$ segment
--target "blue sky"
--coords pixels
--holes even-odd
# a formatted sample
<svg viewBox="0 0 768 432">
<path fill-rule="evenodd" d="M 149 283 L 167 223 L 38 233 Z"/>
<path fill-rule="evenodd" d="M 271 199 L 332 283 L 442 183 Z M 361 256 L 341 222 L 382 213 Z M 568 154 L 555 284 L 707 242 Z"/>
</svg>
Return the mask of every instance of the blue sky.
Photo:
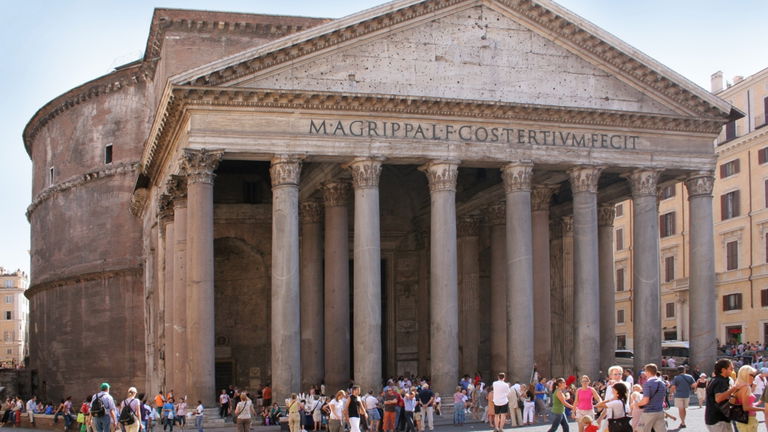
<svg viewBox="0 0 768 432">
<path fill-rule="evenodd" d="M 280 1 L 192 0 L 72 1 L 0 0 L 3 22 L 0 31 L 1 74 L 0 135 L 2 201 L 0 215 L 0 267 L 29 271 L 29 225 L 24 214 L 31 200 L 31 163 L 24 150 L 21 135 L 25 124 L 40 107 L 63 92 L 108 72 L 115 67 L 142 57 L 154 7 L 198 9 L 338 18 L 383 2 L 368 0 Z M 768 13 L 768 0 L 650 0 L 642 1 L 592 0 L 560 0 L 560 4 L 605 29 L 706 89 L 712 73 L 721 69 L 729 82 L 736 75 L 748 76 L 768 67 L 768 32 L 763 31 Z"/>
</svg>

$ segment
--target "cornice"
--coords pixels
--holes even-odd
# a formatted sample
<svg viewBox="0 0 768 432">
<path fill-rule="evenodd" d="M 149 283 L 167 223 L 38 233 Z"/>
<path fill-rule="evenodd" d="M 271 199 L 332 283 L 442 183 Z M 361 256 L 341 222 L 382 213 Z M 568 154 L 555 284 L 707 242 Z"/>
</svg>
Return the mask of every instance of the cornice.
<svg viewBox="0 0 768 432">
<path fill-rule="evenodd" d="M 755 144 L 755 141 L 759 141 L 764 140 L 767 145 L 768 143 L 768 126 L 764 126 L 763 128 L 757 129 L 746 135 L 739 137 L 721 145 L 715 146 L 715 153 L 720 156 L 724 156 L 739 152 L 745 148 Z"/>
<path fill-rule="evenodd" d="M 720 132 L 723 122 L 717 118 L 701 118 L 635 113 L 613 110 L 601 110 L 461 99 L 375 94 L 240 88 L 224 88 L 173 86 L 167 89 L 142 157 L 142 173 L 150 177 L 156 172 L 155 162 L 158 157 L 159 149 L 164 149 L 175 133 L 186 110 L 200 108 L 276 109 L 294 112 L 298 110 L 399 114 L 511 121 L 531 121 L 545 123 L 579 125 L 593 127 L 614 127 L 692 133 L 716 134 Z"/>
<path fill-rule="evenodd" d="M 30 220 L 32 212 L 43 202 L 60 193 L 93 181 L 116 175 L 130 173 L 135 173 L 138 167 L 138 162 L 126 162 L 107 167 L 99 170 L 95 170 L 73 177 L 44 189 L 36 196 L 28 207 L 26 213 L 27 220 Z"/>
<path fill-rule="evenodd" d="M 548 34 L 549 38 L 575 51 L 584 52 L 643 88 L 655 90 L 659 97 L 689 115 L 726 118 L 731 114 L 728 104 L 698 87 L 683 77 L 622 42 L 603 30 L 547 0 L 494 0 L 483 2 L 486 6 L 497 4 Z M 366 11 L 316 28 L 311 32 L 302 33 L 303 37 L 282 40 L 191 71 L 180 76 L 174 83 L 197 86 L 216 86 L 237 81 L 270 68 L 295 61 L 300 58 L 397 25 L 427 15 L 434 15 L 447 8 L 464 3 L 473 5 L 479 2 L 464 0 L 428 0 L 424 1 L 406 1 L 395 4 L 388 10 Z"/>
<path fill-rule="evenodd" d="M 40 293 L 48 290 L 65 286 L 72 285 L 100 280 L 109 279 L 126 276 L 141 276 L 143 273 L 143 268 L 140 264 L 137 266 L 106 270 L 86 273 L 38 283 L 31 286 L 25 291 L 25 296 L 29 299 Z"/>
</svg>

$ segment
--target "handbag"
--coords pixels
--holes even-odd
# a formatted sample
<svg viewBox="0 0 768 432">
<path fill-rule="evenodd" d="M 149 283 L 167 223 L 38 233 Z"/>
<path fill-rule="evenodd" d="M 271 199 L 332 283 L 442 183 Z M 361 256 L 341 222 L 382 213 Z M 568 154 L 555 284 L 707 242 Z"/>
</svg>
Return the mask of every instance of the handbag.
<svg viewBox="0 0 768 432">
<path fill-rule="evenodd" d="M 735 404 L 731 402 L 731 398 L 730 398 L 718 404 L 718 407 L 722 414 L 732 421 L 735 421 L 746 424 L 749 422 L 749 413 L 743 409 L 743 406 L 739 404 Z"/>
<path fill-rule="evenodd" d="M 77 414 L 77 418 L 76 419 L 77 423 L 85 423 L 85 417 L 84 413 L 81 412 Z"/>
<path fill-rule="evenodd" d="M 631 417 L 626 416 L 626 408 L 622 402 L 622 407 L 624 411 L 624 416 L 620 418 L 612 418 L 608 419 L 608 428 L 609 432 L 632 432 L 633 430 L 631 424 Z"/>
</svg>

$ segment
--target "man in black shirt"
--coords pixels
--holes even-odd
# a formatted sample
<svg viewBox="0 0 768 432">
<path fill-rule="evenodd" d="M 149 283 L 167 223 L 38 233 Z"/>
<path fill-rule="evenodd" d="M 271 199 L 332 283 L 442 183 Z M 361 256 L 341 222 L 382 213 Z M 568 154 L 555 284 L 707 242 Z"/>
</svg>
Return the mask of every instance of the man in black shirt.
<svg viewBox="0 0 768 432">
<path fill-rule="evenodd" d="M 731 432 L 732 428 L 729 420 L 719 409 L 718 404 L 728 400 L 736 392 L 746 384 L 739 384 L 732 387 L 731 388 L 729 378 L 734 369 L 730 360 L 726 359 L 721 359 L 715 363 L 715 377 L 707 384 L 706 393 L 705 424 L 710 432 Z"/>
<path fill-rule="evenodd" d="M 423 419 L 419 426 L 421 431 L 424 431 L 427 424 L 431 432 L 434 428 L 433 420 L 434 404 L 434 392 L 430 389 L 428 384 L 424 383 L 418 394 L 419 403 L 422 408 Z"/>
</svg>

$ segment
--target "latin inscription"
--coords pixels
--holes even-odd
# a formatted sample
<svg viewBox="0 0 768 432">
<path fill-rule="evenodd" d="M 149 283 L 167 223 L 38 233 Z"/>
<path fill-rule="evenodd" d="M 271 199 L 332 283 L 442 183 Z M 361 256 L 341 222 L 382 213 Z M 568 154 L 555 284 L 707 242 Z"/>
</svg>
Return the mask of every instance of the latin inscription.
<svg viewBox="0 0 768 432">
<path fill-rule="evenodd" d="M 466 142 L 518 144 L 523 145 L 556 146 L 614 149 L 618 150 L 635 149 L 640 136 L 615 134 L 577 132 L 499 127 L 489 127 L 465 124 L 455 125 L 447 124 L 395 122 L 364 120 L 341 121 L 337 120 L 318 120 L 310 119 L 309 134 L 314 135 L 345 137 L 374 137 L 445 141 L 458 140 Z"/>
</svg>

